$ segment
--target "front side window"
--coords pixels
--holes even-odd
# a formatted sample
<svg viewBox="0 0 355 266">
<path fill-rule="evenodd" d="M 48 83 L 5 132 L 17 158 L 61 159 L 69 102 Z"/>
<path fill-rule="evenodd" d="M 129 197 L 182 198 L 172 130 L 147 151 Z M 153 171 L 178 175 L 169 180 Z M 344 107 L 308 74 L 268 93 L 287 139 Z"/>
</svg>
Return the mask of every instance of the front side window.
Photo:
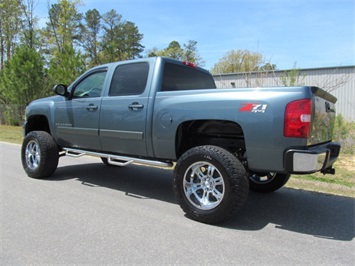
<svg viewBox="0 0 355 266">
<path fill-rule="evenodd" d="M 101 72 L 96 72 L 86 77 L 82 80 L 81 79 L 80 83 L 75 86 L 75 88 L 73 96 L 74 98 L 91 97 L 100 97 L 103 87 L 107 71 L 99 71 Z"/>
<path fill-rule="evenodd" d="M 135 63 L 123 65 L 119 65 L 115 70 L 111 83 L 109 92 L 109 96 L 137 95 L 139 95 L 143 93 L 145 89 L 148 77 L 149 68 L 149 64 L 146 62 L 139 63 Z"/>
</svg>

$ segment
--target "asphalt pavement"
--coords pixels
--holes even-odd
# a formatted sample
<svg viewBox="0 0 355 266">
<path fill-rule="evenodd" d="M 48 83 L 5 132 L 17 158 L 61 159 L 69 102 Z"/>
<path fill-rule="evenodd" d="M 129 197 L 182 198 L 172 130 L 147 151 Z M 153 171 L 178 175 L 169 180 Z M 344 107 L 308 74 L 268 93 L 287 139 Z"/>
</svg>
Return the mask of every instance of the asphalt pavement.
<svg viewBox="0 0 355 266">
<path fill-rule="evenodd" d="M 40 180 L 28 178 L 22 168 L 19 145 L 0 142 L 0 205 L 1 241 L 0 265 L 7 265 L 79 264 L 98 265 L 120 264 L 169 265 L 299 265 L 355 265 L 355 249 L 354 234 L 355 219 L 354 199 L 350 198 L 284 188 L 274 193 L 265 195 L 250 193 L 249 198 L 244 208 L 228 222 L 215 226 L 199 223 L 186 218 L 175 200 L 172 188 L 172 171 L 136 165 L 124 167 L 110 167 L 103 164 L 100 159 L 92 157 L 71 158 L 61 157 L 58 168 L 52 177 Z"/>
</svg>

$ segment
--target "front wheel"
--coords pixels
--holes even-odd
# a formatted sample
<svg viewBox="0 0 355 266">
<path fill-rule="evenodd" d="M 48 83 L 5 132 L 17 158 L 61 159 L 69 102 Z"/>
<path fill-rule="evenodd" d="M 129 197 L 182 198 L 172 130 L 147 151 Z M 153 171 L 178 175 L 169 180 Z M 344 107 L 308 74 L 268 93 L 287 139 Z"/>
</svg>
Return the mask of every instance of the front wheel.
<svg viewBox="0 0 355 266">
<path fill-rule="evenodd" d="M 187 217 L 200 222 L 211 224 L 215 224 L 224 221 L 234 214 L 245 204 L 248 194 L 248 182 L 245 168 L 241 163 L 234 155 L 222 148 L 215 146 L 199 146 L 189 150 L 181 156 L 176 165 L 173 180 L 174 190 L 177 200 Z"/>
<path fill-rule="evenodd" d="M 49 133 L 42 131 L 32 131 L 26 135 L 23 141 L 21 152 L 21 158 L 23 167 L 28 176 L 34 178 L 42 178 L 47 177 L 54 173 L 57 167 L 59 158 L 59 151 L 57 146 L 51 135 Z"/>
<path fill-rule="evenodd" d="M 270 193 L 275 191 L 279 189 L 284 186 L 287 182 L 289 180 L 290 176 L 289 174 L 268 173 L 266 174 L 251 174 L 249 177 L 249 186 L 252 191 L 263 193 Z"/>
</svg>

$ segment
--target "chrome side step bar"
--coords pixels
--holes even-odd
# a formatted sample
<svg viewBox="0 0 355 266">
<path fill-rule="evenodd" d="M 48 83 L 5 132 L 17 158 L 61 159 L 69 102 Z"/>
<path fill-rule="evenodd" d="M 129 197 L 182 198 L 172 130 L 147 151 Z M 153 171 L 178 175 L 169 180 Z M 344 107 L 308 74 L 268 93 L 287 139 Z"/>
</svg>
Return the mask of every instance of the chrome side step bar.
<svg viewBox="0 0 355 266">
<path fill-rule="evenodd" d="M 146 165 L 162 167 L 172 167 L 174 163 L 170 162 L 166 162 L 150 160 L 145 159 L 135 158 L 124 156 L 115 155 L 102 153 L 83 150 L 77 149 L 67 148 L 63 148 L 64 151 L 66 156 L 73 157 L 75 158 L 87 155 L 92 156 L 104 158 L 107 158 L 109 164 L 115 165 L 118 166 L 125 166 L 134 163 L 142 164 Z"/>
</svg>

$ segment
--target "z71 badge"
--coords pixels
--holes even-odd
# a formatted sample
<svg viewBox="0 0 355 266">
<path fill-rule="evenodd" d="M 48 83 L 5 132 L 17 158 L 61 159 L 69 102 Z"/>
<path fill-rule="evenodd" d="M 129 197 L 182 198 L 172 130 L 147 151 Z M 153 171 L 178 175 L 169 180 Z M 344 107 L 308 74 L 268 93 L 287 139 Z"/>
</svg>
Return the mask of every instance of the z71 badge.
<svg viewBox="0 0 355 266">
<path fill-rule="evenodd" d="M 246 104 L 241 104 L 244 106 L 240 108 L 239 111 L 244 112 L 261 113 L 265 113 L 268 105 L 267 104 L 249 103 L 244 103 Z"/>
</svg>

